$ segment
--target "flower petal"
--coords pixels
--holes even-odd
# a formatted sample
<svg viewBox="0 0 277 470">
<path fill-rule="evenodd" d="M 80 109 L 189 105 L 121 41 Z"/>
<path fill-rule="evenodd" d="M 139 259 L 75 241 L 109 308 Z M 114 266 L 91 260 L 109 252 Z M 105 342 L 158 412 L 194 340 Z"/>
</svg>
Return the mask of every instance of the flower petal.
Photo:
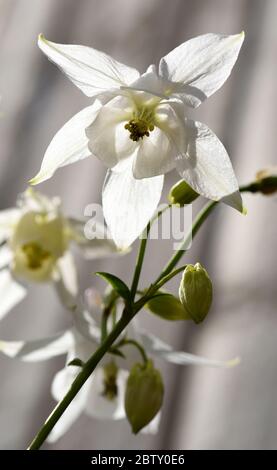
<svg viewBox="0 0 277 470">
<path fill-rule="evenodd" d="M 92 123 L 102 105 L 97 99 L 93 105 L 84 109 L 71 118 L 57 133 L 52 140 L 46 151 L 39 173 L 29 182 L 34 185 L 51 178 L 58 168 L 74 163 L 91 155 L 91 153 L 88 147 L 88 140 L 85 133 L 85 129 Z"/>
<path fill-rule="evenodd" d="M 90 382 L 90 378 L 83 386 L 76 396 L 70 404 L 52 430 L 47 439 L 48 443 L 54 443 L 67 432 L 72 425 L 77 419 L 81 414 L 85 407 Z M 70 373 L 70 369 L 78 369 L 72 366 L 73 367 L 67 367 L 58 372 L 55 376 L 52 385 L 52 394 L 54 398 L 58 401 L 62 399 L 70 388 L 71 384 L 78 372 L 78 370 L 73 372 L 73 374 Z"/>
<path fill-rule="evenodd" d="M 143 138 L 139 145 L 138 151 L 134 159 L 133 172 L 134 177 L 138 179 L 151 177 L 164 174 L 172 170 L 175 166 L 176 150 L 167 136 L 159 127 L 155 127 L 148 137 Z"/>
<path fill-rule="evenodd" d="M 186 153 L 181 154 L 177 157 L 176 164 L 178 170 L 180 174 L 189 185 L 197 192 L 206 198 L 218 201 L 222 199 L 225 203 L 233 207 L 241 212 L 243 211 L 242 200 L 239 191 L 238 185 L 231 162 L 224 146 L 212 131 L 205 125 L 197 121 L 185 120 L 185 131 L 187 138 L 187 146 Z"/>
<path fill-rule="evenodd" d="M 125 249 L 131 245 L 134 241 L 142 232 L 153 215 L 159 202 L 161 196 L 164 176 L 159 176 L 152 178 L 147 178 L 140 180 L 133 178 L 131 166 L 128 169 L 121 173 L 116 173 L 112 171 L 108 171 L 103 188 L 103 206 L 104 216 L 111 234 L 116 244 L 120 248 Z"/>
<path fill-rule="evenodd" d="M 124 402 L 126 383 L 129 373 L 125 370 L 119 369 L 117 377 L 117 395 L 112 401 L 103 396 L 104 382 L 104 375 L 103 368 L 99 367 L 95 371 L 92 376 L 91 387 L 87 398 L 86 409 L 86 413 L 90 416 L 98 419 L 109 420 L 117 420 L 125 418 L 125 411 Z"/>
<path fill-rule="evenodd" d="M 150 65 L 145 73 L 141 75 L 138 79 L 129 86 L 122 86 L 121 89 L 126 90 L 144 92 L 145 95 L 144 98 L 145 101 L 150 100 L 154 105 L 154 96 L 158 97 L 157 104 L 160 100 L 160 98 L 164 99 L 168 99 L 168 92 L 171 88 L 172 84 L 170 81 L 164 79 L 157 74 L 156 65 Z M 139 99 L 143 98 L 140 93 L 137 97 Z M 136 94 L 132 94 L 133 98 L 136 98 Z"/>
<path fill-rule="evenodd" d="M 95 49 L 89 47 L 77 45 L 66 45 L 53 43 L 45 39 L 43 35 L 39 35 L 38 41 L 38 45 L 48 58 L 58 66 L 76 86 L 82 90 L 89 97 L 95 96 L 107 90 L 118 88 L 122 85 L 127 85 L 138 78 L 139 72 L 135 69 L 127 66 L 115 60 L 108 55 Z"/>
<path fill-rule="evenodd" d="M 73 256 L 68 250 L 63 257 L 58 260 L 57 267 L 57 271 L 54 276 L 54 281 L 57 292 L 61 301 L 65 306 L 65 307 L 73 310 L 76 306 L 78 290 L 78 279 L 77 272 Z"/>
<path fill-rule="evenodd" d="M 193 107 L 197 107 L 208 97 L 220 88 L 229 76 L 237 58 L 244 39 L 243 31 L 241 34 L 233 35 L 209 34 L 201 35 L 186 42 L 177 47 L 161 59 L 159 68 L 160 74 L 164 79 L 172 81 L 172 92 L 177 94 L 189 105 Z"/>
<path fill-rule="evenodd" d="M 72 331 L 68 330 L 64 332 L 47 338 L 30 341 L 4 341 L 0 340 L 0 351 L 7 356 L 25 361 L 32 362 L 40 361 L 49 359 L 53 357 L 67 353 L 68 349 L 72 347 L 73 341 Z"/>
<path fill-rule="evenodd" d="M 5 315 L 14 307 L 25 297 L 27 292 L 25 288 L 20 284 L 15 281 L 11 275 L 9 270 L 4 270 L 0 272 L 0 319 L 4 318 Z"/>
<path fill-rule="evenodd" d="M 12 231 L 20 216 L 20 209 L 16 208 L 12 208 L 1 211 L 0 212 L 0 243 L 1 243 L 6 240 L 11 236 Z"/>
<path fill-rule="evenodd" d="M 10 250 L 9 246 L 5 245 L 1 247 L 0 248 L 0 269 L 2 269 L 8 267 L 8 266 L 12 260 L 13 255 L 11 250 Z"/>
<path fill-rule="evenodd" d="M 129 136 L 129 132 L 124 127 L 126 123 L 131 117 L 129 100 L 125 97 L 121 97 L 113 100 L 106 105 L 102 107 L 93 123 L 86 129 L 86 133 L 89 140 L 89 148 L 92 154 L 101 160 L 107 167 L 112 168 L 117 165 L 119 161 L 123 160 L 132 155 L 137 145 L 136 142 L 132 141 Z"/>
<path fill-rule="evenodd" d="M 190 365 L 228 368 L 236 365 L 240 362 L 239 357 L 228 361 L 224 361 L 212 360 L 180 351 L 174 351 L 172 347 L 163 341 L 159 338 L 149 333 L 144 332 L 144 330 L 140 330 L 141 339 L 146 351 L 153 355 L 162 358 L 168 362 L 180 365 Z"/>
<path fill-rule="evenodd" d="M 94 259 L 113 256 L 118 255 L 122 255 L 126 253 L 126 251 L 123 251 L 118 248 L 110 237 L 106 227 L 99 222 L 95 222 L 92 227 L 86 227 L 87 221 L 83 221 L 78 219 L 71 218 L 67 219 L 69 224 L 72 238 L 77 244 L 81 250 L 85 258 L 90 259 Z"/>
</svg>

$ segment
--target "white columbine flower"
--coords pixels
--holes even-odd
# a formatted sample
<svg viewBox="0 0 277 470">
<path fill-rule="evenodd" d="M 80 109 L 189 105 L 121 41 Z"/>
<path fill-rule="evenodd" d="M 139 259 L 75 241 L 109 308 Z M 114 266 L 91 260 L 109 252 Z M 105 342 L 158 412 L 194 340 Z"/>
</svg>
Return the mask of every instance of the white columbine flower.
<svg viewBox="0 0 277 470">
<path fill-rule="evenodd" d="M 74 326 L 69 330 L 51 337 L 34 341 L 0 341 L 0 351 L 10 357 L 31 362 L 45 360 L 63 354 L 67 354 L 66 366 L 55 375 L 52 385 L 52 395 L 58 402 L 62 399 L 69 389 L 78 372 L 78 366 L 68 366 L 69 362 L 76 358 L 86 361 L 99 346 L 101 339 L 100 323 L 102 306 L 102 300 L 99 294 L 93 289 L 89 289 L 90 310 L 76 310 L 73 316 Z M 117 420 L 126 418 L 124 406 L 125 389 L 128 376 L 128 371 L 134 363 L 141 362 L 141 358 L 133 347 L 127 346 L 123 351 L 127 359 L 119 358 L 108 353 L 87 381 L 54 428 L 49 436 L 48 441 L 54 442 L 63 435 L 83 412 L 96 419 L 109 420 Z M 175 350 L 170 346 L 155 336 L 139 328 L 137 322 L 132 321 L 127 330 L 128 338 L 136 340 L 142 345 L 149 356 L 163 359 L 171 363 L 181 365 L 193 365 L 217 367 L 232 367 L 238 363 L 238 359 L 224 362 L 211 360 Z M 144 432 L 157 432 L 160 417 L 159 413 L 144 430 Z"/>
<path fill-rule="evenodd" d="M 71 242 L 75 242 L 83 252 L 85 256 L 91 259 L 118 252 L 117 248 L 111 240 L 103 238 L 103 228 L 99 226 L 99 239 L 97 239 L 98 228 L 95 232 L 95 238 L 91 240 L 86 239 L 83 232 L 84 222 L 79 220 L 65 217 L 61 211 L 59 198 L 50 199 L 32 189 L 28 189 L 19 199 L 17 207 L 5 210 L 0 212 L 0 318 L 10 311 L 10 309 L 23 299 L 26 294 L 25 283 L 36 282 L 34 283 L 53 282 L 62 301 L 68 306 L 73 302 L 78 290 L 77 283 L 77 276 L 73 258 L 69 250 Z"/>
<path fill-rule="evenodd" d="M 189 185 L 202 196 L 216 201 L 221 200 L 241 211 L 242 203 L 237 181 L 228 155 L 223 145 L 211 130 L 204 124 L 187 118 L 187 107 L 195 108 L 221 87 L 228 77 L 237 59 L 244 37 L 242 33 L 237 35 L 205 34 L 183 43 L 161 59 L 158 69 L 152 64 L 142 76 L 137 70 L 121 64 L 102 52 L 83 46 L 54 44 L 40 35 L 38 44 L 41 49 L 68 77 L 78 87 L 88 96 L 94 98 L 93 104 L 74 116 L 56 135 L 48 147 L 39 173 L 31 182 L 36 184 L 51 177 L 58 168 L 89 156 L 94 155 L 104 162 L 109 169 L 103 191 L 103 204 L 105 219 L 118 246 L 129 246 L 141 232 L 156 208 L 161 195 L 164 174 L 175 168 Z"/>
</svg>

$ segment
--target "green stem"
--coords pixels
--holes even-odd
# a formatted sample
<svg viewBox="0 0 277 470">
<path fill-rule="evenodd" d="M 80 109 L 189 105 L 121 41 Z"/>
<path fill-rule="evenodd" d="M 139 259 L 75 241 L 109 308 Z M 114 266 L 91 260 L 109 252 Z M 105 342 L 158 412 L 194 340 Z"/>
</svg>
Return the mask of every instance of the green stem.
<svg viewBox="0 0 277 470">
<path fill-rule="evenodd" d="M 130 339 L 125 339 L 117 345 L 115 346 L 118 347 L 123 347 L 126 345 L 130 345 L 134 346 L 138 350 L 141 355 L 145 365 L 147 364 L 148 360 L 148 358 L 144 349 L 136 340 Z"/>
<path fill-rule="evenodd" d="M 174 277 L 181 272 L 183 272 L 187 266 L 188 265 L 184 265 L 184 266 L 178 268 L 164 277 L 154 284 L 153 283 L 145 293 L 143 297 L 138 300 L 134 305 L 134 312 L 138 312 L 149 300 L 151 300 L 158 290 L 165 284 Z"/>
<path fill-rule="evenodd" d="M 146 229 L 146 234 L 144 231 L 143 236 L 143 237 L 140 241 L 140 246 L 135 269 L 132 283 L 131 288 L 131 299 L 134 300 L 136 293 L 142 268 L 147 243 L 148 239 L 148 236 L 151 226 L 149 222 Z"/>
<path fill-rule="evenodd" d="M 164 277 L 172 271 L 172 270 L 180 260 L 184 254 L 187 250 L 186 248 L 193 239 L 204 222 L 217 204 L 217 202 L 213 201 L 205 205 L 203 209 L 199 212 L 193 223 L 191 230 L 185 238 L 180 247 L 172 257 L 160 275 L 157 279 L 155 283 L 156 284 Z"/>
<path fill-rule="evenodd" d="M 118 322 L 115 327 L 98 349 L 84 365 L 81 371 L 73 382 L 69 390 L 62 400 L 57 405 L 40 430 L 28 448 L 28 450 L 38 450 L 45 441 L 51 431 L 64 412 L 77 394 L 83 385 L 93 372 L 100 361 L 134 316 L 125 311 L 124 311 L 121 318 Z"/>
<path fill-rule="evenodd" d="M 154 221 L 158 219 L 165 211 L 171 207 L 171 206 L 172 205 L 168 204 L 154 216 L 148 224 L 142 235 L 142 238 L 140 242 L 139 252 L 138 255 L 135 270 L 131 287 L 131 299 L 134 300 L 136 294 L 143 263 L 144 258 L 148 239 L 151 227 L 153 225 Z"/>
</svg>

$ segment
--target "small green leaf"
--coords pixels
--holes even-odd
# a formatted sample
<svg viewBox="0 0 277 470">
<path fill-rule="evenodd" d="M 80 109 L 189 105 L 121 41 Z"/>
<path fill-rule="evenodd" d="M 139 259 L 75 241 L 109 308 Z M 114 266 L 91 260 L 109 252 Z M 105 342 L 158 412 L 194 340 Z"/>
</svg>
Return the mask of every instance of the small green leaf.
<svg viewBox="0 0 277 470">
<path fill-rule="evenodd" d="M 130 291 L 127 285 L 120 279 L 116 276 L 109 273 L 101 272 L 96 272 L 95 274 L 101 277 L 108 282 L 119 295 L 124 299 L 128 301 L 130 301 L 131 298 Z"/>
<path fill-rule="evenodd" d="M 71 366 L 83 367 L 84 366 L 84 362 L 80 359 L 79 358 L 75 358 L 66 365 Z"/>
<path fill-rule="evenodd" d="M 179 320 L 191 320 L 191 318 L 188 314 L 186 310 L 180 301 L 180 300 L 171 294 L 163 291 L 159 291 L 145 306 L 147 308 L 153 313 L 166 320 L 174 321 Z"/>
</svg>

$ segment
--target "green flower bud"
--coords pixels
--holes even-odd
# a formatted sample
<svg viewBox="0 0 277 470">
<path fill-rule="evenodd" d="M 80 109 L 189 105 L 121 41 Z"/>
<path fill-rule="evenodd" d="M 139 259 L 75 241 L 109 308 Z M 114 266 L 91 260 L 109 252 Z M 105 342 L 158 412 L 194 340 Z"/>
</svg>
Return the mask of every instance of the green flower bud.
<svg viewBox="0 0 277 470">
<path fill-rule="evenodd" d="M 144 364 L 135 364 L 132 368 L 129 375 L 125 394 L 125 409 L 128 420 L 131 425 L 133 433 L 137 434 L 140 430 L 150 423 L 155 416 L 159 411 L 162 405 L 164 392 L 163 380 L 159 370 L 155 369 L 151 360 L 149 360 L 146 365 Z"/>
<path fill-rule="evenodd" d="M 168 199 L 171 204 L 173 204 L 181 206 L 192 203 L 199 195 L 199 194 L 192 189 L 184 180 L 181 180 L 175 184 L 171 189 L 168 195 Z"/>
<path fill-rule="evenodd" d="M 258 189 L 262 194 L 266 195 L 270 195 L 277 192 L 277 167 L 272 167 L 262 170 L 260 170 L 256 175 L 256 180 L 258 184 Z"/>
<path fill-rule="evenodd" d="M 148 302 L 145 306 L 147 308 L 153 313 L 157 315 L 163 319 L 172 321 L 181 320 L 191 320 L 190 316 L 178 298 L 175 297 L 175 296 L 164 291 L 159 291 L 157 295 L 156 295 L 150 300 Z"/>
<path fill-rule="evenodd" d="M 189 264 L 184 271 L 179 289 L 179 296 L 182 303 L 189 314 L 195 323 L 199 323 L 203 321 L 208 313 L 212 302 L 213 291 L 211 280 L 206 270 L 202 267 L 200 263 L 196 263 L 195 266 Z"/>
</svg>

